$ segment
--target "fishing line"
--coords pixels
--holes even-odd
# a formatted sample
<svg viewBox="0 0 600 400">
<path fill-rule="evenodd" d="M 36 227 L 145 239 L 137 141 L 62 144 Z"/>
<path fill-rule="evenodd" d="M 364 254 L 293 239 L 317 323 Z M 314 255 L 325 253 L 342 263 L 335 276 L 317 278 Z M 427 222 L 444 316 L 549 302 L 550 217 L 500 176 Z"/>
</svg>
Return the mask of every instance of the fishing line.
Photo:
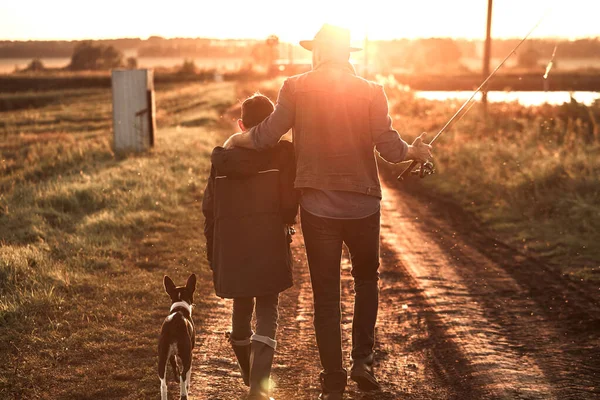
<svg viewBox="0 0 600 400">
<path fill-rule="evenodd" d="M 447 130 L 456 122 L 461 119 L 468 110 L 463 113 L 463 112 L 480 91 L 484 88 L 487 83 L 502 67 L 507 61 L 531 35 L 538 27 L 551 11 L 549 7 L 546 11 L 533 27 L 492 72 L 481 84 L 450 119 L 440 130 L 429 143 L 431 145 Z M 407 175 L 411 173 L 418 164 L 425 164 L 418 161 L 413 160 L 409 166 L 396 178 L 401 181 Z"/>
</svg>

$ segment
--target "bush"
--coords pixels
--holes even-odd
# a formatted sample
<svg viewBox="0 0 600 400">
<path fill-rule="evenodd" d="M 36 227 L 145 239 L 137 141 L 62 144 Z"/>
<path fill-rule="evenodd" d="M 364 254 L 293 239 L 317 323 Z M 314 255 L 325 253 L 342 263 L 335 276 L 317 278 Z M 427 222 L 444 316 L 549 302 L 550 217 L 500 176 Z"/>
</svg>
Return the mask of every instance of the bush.
<svg viewBox="0 0 600 400">
<path fill-rule="evenodd" d="M 112 46 L 96 45 L 91 41 L 83 41 L 76 46 L 73 52 L 69 69 L 76 71 L 87 70 L 107 70 L 123 66 L 123 54 L 118 50 Z"/>
<path fill-rule="evenodd" d="M 404 57 L 404 63 L 412 67 L 413 71 L 445 71 L 450 66 L 454 66 L 458 65 L 462 55 L 460 49 L 454 40 L 443 38 L 431 38 L 418 41 L 409 46 Z"/>
<path fill-rule="evenodd" d="M 45 69 L 44 65 L 40 59 L 36 58 L 31 61 L 26 68 L 25 71 L 31 72 L 35 72 L 44 71 Z"/>
<path fill-rule="evenodd" d="M 528 107 L 515 103 L 489 103 L 487 120 L 474 109 L 458 124 L 434 145 L 435 162 L 439 175 L 423 180 L 422 185 L 440 198 L 451 199 L 472 213 L 498 234 L 498 238 L 528 254 L 545 257 L 563 271 L 587 279 L 592 277 L 586 268 L 590 265 L 597 266 L 600 255 L 597 233 L 600 229 L 600 209 L 598 199 L 600 191 L 600 102 L 587 106 L 573 100 L 562 105 L 544 105 Z M 403 132 L 437 131 L 456 110 L 456 104 L 451 101 L 428 101 L 412 97 L 400 88 L 387 87 L 386 91 L 392 105 L 392 115 L 397 118 L 397 129 Z"/>
<path fill-rule="evenodd" d="M 196 74 L 196 70 L 197 70 L 195 63 L 193 59 L 185 59 L 183 63 L 178 72 L 179 74 L 184 75 L 192 75 Z"/>
<path fill-rule="evenodd" d="M 133 57 L 128 57 L 127 60 L 127 68 L 130 69 L 135 69 L 138 67 L 138 63 L 137 58 Z"/>
<path fill-rule="evenodd" d="M 536 49 L 530 46 L 517 54 L 517 63 L 519 67 L 529 68 L 533 68 L 538 67 L 539 63 L 540 54 Z"/>
</svg>

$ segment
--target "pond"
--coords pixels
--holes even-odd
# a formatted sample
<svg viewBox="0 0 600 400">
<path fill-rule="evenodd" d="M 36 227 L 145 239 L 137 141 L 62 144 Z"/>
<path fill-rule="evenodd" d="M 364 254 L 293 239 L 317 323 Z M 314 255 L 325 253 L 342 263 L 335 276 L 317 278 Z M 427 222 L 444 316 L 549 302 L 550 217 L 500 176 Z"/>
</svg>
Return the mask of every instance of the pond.
<svg viewBox="0 0 600 400">
<path fill-rule="evenodd" d="M 570 101 L 571 96 L 578 102 L 589 105 L 600 99 L 600 92 L 594 92 L 582 91 L 578 92 L 556 91 L 513 91 L 509 92 L 501 91 L 490 91 L 488 94 L 488 101 L 493 102 L 517 102 L 525 106 L 534 106 L 546 103 L 554 105 L 559 105 Z M 431 100 L 447 100 L 454 99 L 466 101 L 474 93 L 470 91 L 420 91 L 415 95 L 419 98 Z M 481 92 L 476 96 L 476 100 L 481 98 Z"/>
</svg>

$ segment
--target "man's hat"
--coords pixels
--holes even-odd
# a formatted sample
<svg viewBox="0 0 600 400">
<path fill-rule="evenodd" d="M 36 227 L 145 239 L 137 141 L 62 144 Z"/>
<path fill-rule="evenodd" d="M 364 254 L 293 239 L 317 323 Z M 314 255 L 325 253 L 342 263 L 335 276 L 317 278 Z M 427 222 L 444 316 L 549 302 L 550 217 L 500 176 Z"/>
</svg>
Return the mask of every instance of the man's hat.
<svg viewBox="0 0 600 400">
<path fill-rule="evenodd" d="M 354 52 L 362 50 L 362 48 L 350 47 L 350 31 L 347 29 L 326 24 L 325 23 L 319 31 L 318 31 L 313 40 L 306 40 L 300 41 L 300 45 L 307 50 L 312 51 L 316 43 L 324 43 L 339 48 L 348 48 L 350 52 Z"/>
</svg>

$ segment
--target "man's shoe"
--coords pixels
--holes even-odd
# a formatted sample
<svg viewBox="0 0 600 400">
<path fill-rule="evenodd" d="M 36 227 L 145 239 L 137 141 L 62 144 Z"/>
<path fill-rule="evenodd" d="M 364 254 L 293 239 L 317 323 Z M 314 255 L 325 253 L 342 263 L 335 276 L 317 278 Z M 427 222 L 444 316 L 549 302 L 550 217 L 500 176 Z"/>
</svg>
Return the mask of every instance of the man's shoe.
<svg viewBox="0 0 600 400">
<path fill-rule="evenodd" d="M 320 400 L 342 400 L 345 389 L 347 382 L 347 373 L 345 369 L 341 369 L 341 370 L 333 372 L 326 373 L 325 371 L 321 371 L 319 378 L 321 386 L 321 393 L 318 398 Z"/>
<path fill-rule="evenodd" d="M 366 359 L 362 360 L 353 360 L 353 364 L 350 375 L 350 378 L 357 383 L 360 390 L 366 391 L 370 391 L 379 390 L 381 387 L 374 375 L 372 365 L 373 360 L 372 355 Z"/>
<path fill-rule="evenodd" d="M 342 400 L 343 398 L 343 392 L 331 392 L 329 393 L 321 393 L 318 398 L 320 400 Z"/>
</svg>

